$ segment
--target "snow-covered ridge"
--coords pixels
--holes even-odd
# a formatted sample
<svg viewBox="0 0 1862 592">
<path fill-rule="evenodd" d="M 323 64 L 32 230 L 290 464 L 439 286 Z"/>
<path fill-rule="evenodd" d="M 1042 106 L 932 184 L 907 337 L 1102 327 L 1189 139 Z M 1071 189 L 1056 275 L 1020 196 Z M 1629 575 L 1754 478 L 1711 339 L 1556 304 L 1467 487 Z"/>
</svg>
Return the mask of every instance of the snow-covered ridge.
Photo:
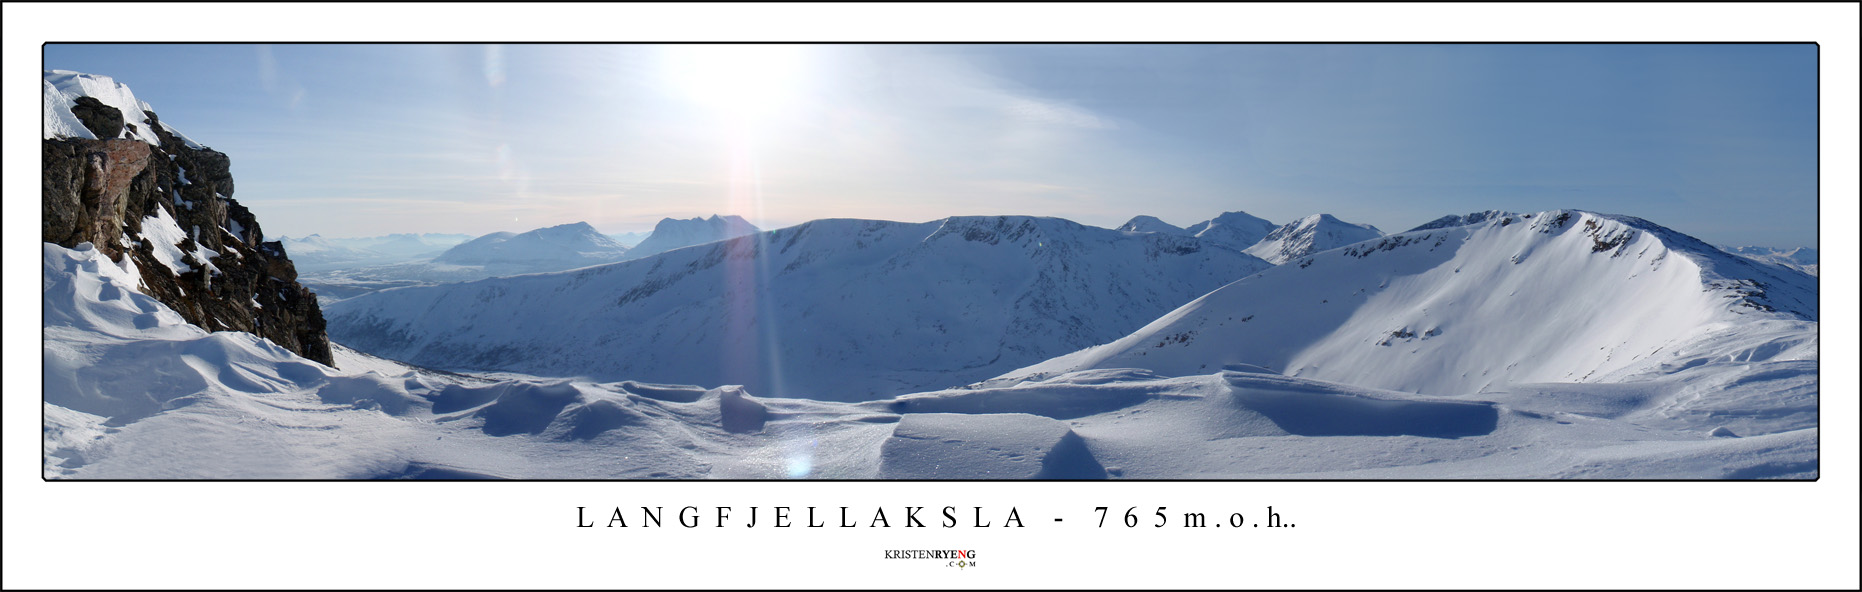
<svg viewBox="0 0 1862 592">
<path fill-rule="evenodd" d="M 1814 278 L 1748 262 L 1676 232 L 1636 218 L 1571 211 L 1553 211 L 1487 220 L 1478 224 L 1403 233 L 1303 257 L 1216 290 L 1164 316 L 1125 338 L 1006 374 L 1004 378 L 1050 375 L 1088 368 L 1141 368 L 1172 376 L 1204 373 L 1240 364 L 1291 375 L 1417 393 L 1460 394 L 1525 382 L 1592 382 L 1660 371 L 1665 363 L 1682 364 L 1714 342 L 1751 341 L 1737 335 L 1751 330 L 1771 334 L 1758 349 L 1726 354 L 1758 360 L 1815 354 L 1816 291 Z"/>
<path fill-rule="evenodd" d="M 330 328 L 344 344 L 375 354 L 433 367 L 485 369 L 704 385 L 739 384 L 761 394 L 849 400 L 877 398 L 931 385 L 961 384 L 1124 334 L 1183 302 L 1267 265 L 1231 249 L 1210 249 L 1191 237 L 1125 233 L 1052 218 L 1005 216 L 952 218 L 925 223 L 830 219 L 571 272 L 494 279 L 455 285 L 387 290 L 329 305 Z"/>
<path fill-rule="evenodd" d="M 131 138 L 160 147 L 161 141 L 146 113 L 155 110 L 148 103 L 138 100 L 127 86 L 117 82 L 112 77 L 61 70 L 48 70 L 43 72 L 43 139 L 66 138 L 95 139 Z M 72 112 L 81 97 L 88 97 L 121 111 L 125 126 L 109 138 L 99 138 Z M 194 148 L 203 147 L 162 122 L 165 130 Z"/>
<path fill-rule="evenodd" d="M 1447 215 L 1411 229 L 1410 232 L 1476 224 L 1503 217 L 1520 215 L 1516 213 L 1497 210 L 1487 210 L 1463 215 Z"/>
</svg>

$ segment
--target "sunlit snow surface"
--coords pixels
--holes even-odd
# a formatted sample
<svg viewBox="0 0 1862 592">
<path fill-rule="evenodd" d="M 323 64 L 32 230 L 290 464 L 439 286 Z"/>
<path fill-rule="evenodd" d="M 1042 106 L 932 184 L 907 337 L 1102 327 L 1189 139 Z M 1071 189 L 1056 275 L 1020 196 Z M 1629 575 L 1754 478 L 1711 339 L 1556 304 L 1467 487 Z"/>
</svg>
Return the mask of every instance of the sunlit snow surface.
<svg viewBox="0 0 1862 592">
<path fill-rule="evenodd" d="M 735 387 L 709 388 L 425 371 L 337 347 L 337 370 L 307 361 L 246 333 L 201 331 L 134 289 L 134 277 L 89 248 L 44 247 L 45 476 L 52 478 L 945 478 L 1184 479 L 1267 478 L 1814 478 L 1817 474 L 1817 356 L 1814 280 L 1767 275 L 1764 296 L 1712 287 L 1749 270 L 1631 221 L 1578 213 L 1562 224 L 1617 223 L 1584 240 L 1637 231 L 1611 250 L 1561 248 L 1571 227 L 1512 242 L 1519 230 L 1478 224 L 1366 256 L 1321 253 L 1303 271 L 1335 268 L 1302 291 L 1239 299 L 1253 285 L 1301 272 L 1300 259 L 1215 291 L 1121 340 L 968 386 L 856 403 L 764 398 Z M 1514 289 L 1496 268 L 1555 258 L 1534 274 L 1563 282 L 1635 274 L 1616 283 L 1558 288 L 1542 299 L 1477 305 L 1474 286 L 1457 287 L 1455 275 L 1476 273 L 1494 295 Z M 1484 363 L 1524 356 L 1505 381 L 1464 379 L 1456 362 L 1470 355 Z M 1243 330 L 1220 324 L 1179 339 L 1189 319 L 1242 312 L 1258 310 Z M 1565 346 L 1555 354 L 1476 335 L 1504 330 Z M 1384 276 L 1355 273 L 1348 262 L 1403 256 Z M 1270 350 L 1253 346 L 1256 329 L 1299 339 Z M 1605 331 L 1616 313 L 1647 323 L 1642 331 Z M 1602 299 L 1574 312 L 1550 304 L 1583 293 Z M 1264 322 L 1283 315 L 1303 319 L 1304 331 Z M 1433 373 L 1406 370 L 1404 358 L 1429 360 Z M 1229 351 L 1265 352 L 1250 363 L 1226 359 Z M 1484 245 L 1482 257 L 1451 246 L 1462 242 Z"/>
</svg>

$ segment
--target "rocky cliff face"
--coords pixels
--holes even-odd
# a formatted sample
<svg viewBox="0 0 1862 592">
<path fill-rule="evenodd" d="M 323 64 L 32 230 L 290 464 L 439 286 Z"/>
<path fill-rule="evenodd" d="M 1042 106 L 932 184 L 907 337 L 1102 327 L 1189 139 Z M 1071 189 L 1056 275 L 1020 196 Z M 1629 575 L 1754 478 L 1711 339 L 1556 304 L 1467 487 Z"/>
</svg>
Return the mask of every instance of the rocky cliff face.
<svg viewBox="0 0 1862 592">
<path fill-rule="evenodd" d="M 235 200 L 229 157 L 173 133 L 151 110 L 132 114 L 87 96 L 77 96 L 67 110 L 97 139 L 66 137 L 48 130 L 42 146 L 42 240 L 70 248 L 87 241 L 120 263 L 128 258 L 141 275 L 143 292 L 167 304 L 193 324 L 212 331 L 230 330 L 251 332 L 304 357 L 328 365 L 334 364 L 323 317 L 313 293 L 297 282 L 297 272 L 279 242 L 262 242 L 263 233 L 255 217 Z M 54 109 L 67 109 L 47 98 L 48 121 Z M 150 131 L 160 142 L 147 140 Z"/>
</svg>

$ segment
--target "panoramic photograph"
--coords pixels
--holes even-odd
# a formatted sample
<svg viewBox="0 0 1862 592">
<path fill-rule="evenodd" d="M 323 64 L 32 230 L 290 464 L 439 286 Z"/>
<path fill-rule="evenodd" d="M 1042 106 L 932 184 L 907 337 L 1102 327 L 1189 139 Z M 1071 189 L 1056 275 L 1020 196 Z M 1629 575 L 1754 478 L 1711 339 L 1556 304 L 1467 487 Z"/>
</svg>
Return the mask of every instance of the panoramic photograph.
<svg viewBox="0 0 1862 592">
<path fill-rule="evenodd" d="M 913 44 L 45 44 L 42 49 L 42 471 L 44 480 L 1730 480 L 1819 478 L 1818 45 L 1813 43 L 1699 44 Z"/>
</svg>

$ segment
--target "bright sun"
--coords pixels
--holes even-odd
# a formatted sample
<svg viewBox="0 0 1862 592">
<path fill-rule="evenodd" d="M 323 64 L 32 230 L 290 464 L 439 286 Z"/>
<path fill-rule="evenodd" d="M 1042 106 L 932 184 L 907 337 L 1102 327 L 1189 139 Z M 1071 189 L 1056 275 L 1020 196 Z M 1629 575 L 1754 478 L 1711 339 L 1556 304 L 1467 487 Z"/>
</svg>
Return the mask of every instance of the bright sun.
<svg viewBox="0 0 1862 592">
<path fill-rule="evenodd" d="M 782 110 L 794 97 L 804 47 L 792 45 L 717 44 L 666 46 L 665 63 L 671 84 L 686 97 L 743 123 L 757 123 Z"/>
</svg>

